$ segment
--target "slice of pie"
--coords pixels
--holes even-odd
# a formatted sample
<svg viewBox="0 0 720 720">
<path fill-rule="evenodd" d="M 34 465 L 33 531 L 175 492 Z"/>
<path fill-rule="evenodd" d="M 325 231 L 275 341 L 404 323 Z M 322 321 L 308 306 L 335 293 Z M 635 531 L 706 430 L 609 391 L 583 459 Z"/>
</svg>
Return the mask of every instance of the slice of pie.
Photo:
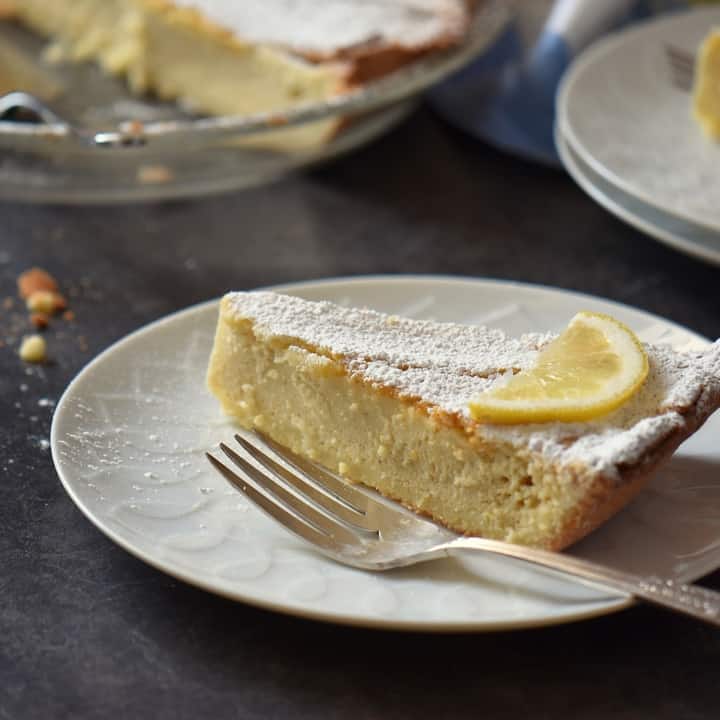
<svg viewBox="0 0 720 720">
<path fill-rule="evenodd" d="M 460 42 L 467 31 L 471 13 L 469 0 L 0 0 L 0 9 L 53 41 L 47 54 L 57 60 L 95 60 L 109 73 L 124 76 L 135 93 L 152 92 L 163 99 L 176 100 L 197 111 L 213 115 L 245 115 L 268 111 L 282 111 L 302 103 L 324 100 L 384 75 L 421 56 Z M 300 132 L 281 131 L 284 136 L 296 137 L 299 147 L 324 140 L 337 130 L 340 120 L 319 121 Z"/>
<path fill-rule="evenodd" d="M 467 404 L 505 374 L 529 368 L 550 336 L 534 335 L 513 339 L 496 330 L 405 319 L 265 292 L 231 293 L 222 300 L 218 328 L 208 372 L 209 386 L 227 412 L 246 428 L 258 428 L 278 442 L 356 482 L 362 483 L 458 532 L 555 549 L 563 548 L 587 534 L 621 508 L 639 491 L 657 465 L 670 456 L 682 440 L 695 431 L 720 404 L 720 341 L 704 352 L 678 353 L 664 346 L 646 346 L 650 369 L 643 387 L 619 409 L 595 421 L 522 425 L 486 425 L 472 420 Z"/>
</svg>

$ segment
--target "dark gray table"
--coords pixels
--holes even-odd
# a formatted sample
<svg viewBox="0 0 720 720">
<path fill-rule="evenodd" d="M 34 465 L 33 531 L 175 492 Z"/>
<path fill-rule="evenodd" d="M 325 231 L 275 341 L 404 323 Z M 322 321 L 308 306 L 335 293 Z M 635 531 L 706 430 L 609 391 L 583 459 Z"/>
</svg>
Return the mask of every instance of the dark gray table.
<svg viewBox="0 0 720 720">
<path fill-rule="evenodd" d="M 426 636 L 342 628 L 272 614 L 206 594 L 147 567 L 107 540 L 80 514 L 59 485 L 44 441 L 49 437 L 51 410 L 41 399 L 57 400 L 73 375 L 99 351 L 128 332 L 164 314 L 233 289 L 325 276 L 392 272 L 449 273 L 541 283 L 598 294 L 658 313 L 708 336 L 720 336 L 720 269 L 695 261 L 636 233 L 593 204 L 564 174 L 509 158 L 449 130 L 425 111 L 385 139 L 316 173 L 232 196 L 163 205 L 105 208 L 0 206 L 0 295 L 14 296 L 16 274 L 33 263 L 46 267 L 73 291 L 74 327 L 58 323 L 48 332 L 54 363 L 26 371 L 11 344 L 0 348 L 0 469 L 0 718 L 382 718 L 599 718 L 712 719 L 720 717 L 720 633 L 692 621 L 644 606 L 596 620 L 548 629 L 486 635 Z M 25 313 L 3 308 L 0 341 L 24 331 Z M 720 588 L 719 572 L 703 581 Z"/>
</svg>

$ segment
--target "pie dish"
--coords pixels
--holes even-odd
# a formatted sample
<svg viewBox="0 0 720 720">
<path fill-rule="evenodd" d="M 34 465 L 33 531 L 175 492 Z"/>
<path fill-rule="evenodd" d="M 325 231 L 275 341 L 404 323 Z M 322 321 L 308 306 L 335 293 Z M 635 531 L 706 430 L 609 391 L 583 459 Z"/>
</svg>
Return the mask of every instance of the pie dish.
<svg viewBox="0 0 720 720">
<path fill-rule="evenodd" d="M 53 0 L 2 0 L 5 13 L 52 40 L 45 54 L 54 61 L 96 61 L 107 73 L 124 77 L 131 91 L 140 96 L 150 92 L 162 99 L 176 101 L 198 113 L 222 116 L 247 116 L 262 112 L 274 112 L 334 97 L 387 74 L 427 54 L 462 42 L 470 24 L 470 8 L 465 0 L 375 0 L 369 3 L 356 0 L 176 0 Z M 334 118 L 272 135 L 272 146 L 296 150 L 325 141 L 342 126 L 341 120 Z"/>
<path fill-rule="evenodd" d="M 472 4 L 471 20 L 461 41 L 445 48 L 405 57 L 406 62 L 378 79 L 352 83 L 345 92 L 279 109 L 239 115 L 199 116 L 180 103 L 160 102 L 156 97 L 132 94 L 125 80 L 106 74 L 93 62 L 46 63 L 41 59 L 49 41 L 17 22 L 0 22 L 0 59 L 11 59 L 0 67 L 0 85 L 31 92 L 45 101 L 64 122 L 48 125 L 0 122 L 0 146 L 5 151 L 0 162 L 0 198 L 59 203 L 122 202 L 165 199 L 231 191 L 268 182 L 294 171 L 323 162 L 368 143 L 401 122 L 417 105 L 420 93 L 476 59 L 495 41 L 511 19 L 511 0 L 485 0 Z M 327 60 L 322 66 L 346 64 L 348 60 Z M 311 60 L 299 58 L 304 67 L 313 67 Z M 0 0 L 0 6 L 9 11 L 8 0 Z M 266 48 L 276 58 L 275 48 Z"/>
<path fill-rule="evenodd" d="M 225 411 L 246 427 L 258 429 L 295 452 L 405 504 L 456 531 L 559 550 L 586 536 L 630 501 L 647 482 L 652 472 L 720 406 L 720 340 L 704 353 L 678 353 L 663 345 L 646 346 L 651 371 L 642 388 L 617 410 L 590 421 L 499 425 L 473 420 L 468 408 L 470 401 L 507 374 L 529 369 L 552 336 L 533 334 L 514 339 L 495 329 L 404 319 L 367 310 L 310 302 L 277 293 L 231 293 L 222 300 L 218 328 L 208 371 L 208 383 Z"/>
</svg>

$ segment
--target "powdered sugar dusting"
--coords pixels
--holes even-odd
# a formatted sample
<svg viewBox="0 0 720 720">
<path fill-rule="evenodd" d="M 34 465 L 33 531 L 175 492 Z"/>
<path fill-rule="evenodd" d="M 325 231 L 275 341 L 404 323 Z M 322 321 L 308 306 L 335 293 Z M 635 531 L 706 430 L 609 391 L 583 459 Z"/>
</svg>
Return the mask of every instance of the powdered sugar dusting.
<svg viewBox="0 0 720 720">
<path fill-rule="evenodd" d="M 432 408 L 469 420 L 468 402 L 505 372 L 529 368 L 550 335 L 527 335 L 517 339 L 487 328 L 397 318 L 365 309 L 344 308 L 327 302 L 311 302 L 271 292 L 231 293 L 224 300 L 223 311 L 237 320 L 250 319 L 259 339 L 306 347 L 343 361 L 349 372 L 377 385 L 395 389 L 400 396 L 423 401 Z M 481 425 L 476 429 L 480 435 L 545 455 L 559 462 L 578 462 L 613 477 L 620 466 L 636 463 L 643 455 L 686 424 L 683 414 L 691 408 L 706 417 L 720 404 L 720 340 L 703 352 L 679 353 L 663 345 L 646 345 L 651 371 L 642 389 L 618 410 L 595 421 L 580 423 L 549 423 L 507 426 Z"/>
<path fill-rule="evenodd" d="M 233 32 L 241 40 L 273 44 L 304 53 L 327 55 L 362 44 L 383 42 L 411 48 L 423 47 L 461 35 L 467 21 L 467 9 L 463 0 L 246 0 L 238 2 L 227 0 L 174 0 L 175 4 L 196 8 L 216 24 Z"/>
</svg>

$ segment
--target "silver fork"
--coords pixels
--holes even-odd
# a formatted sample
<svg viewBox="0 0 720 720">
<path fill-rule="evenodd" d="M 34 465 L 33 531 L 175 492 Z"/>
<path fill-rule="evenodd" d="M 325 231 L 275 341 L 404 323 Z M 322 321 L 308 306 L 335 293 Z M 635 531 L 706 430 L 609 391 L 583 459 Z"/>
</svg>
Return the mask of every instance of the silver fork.
<svg viewBox="0 0 720 720">
<path fill-rule="evenodd" d="M 692 54 L 682 49 L 672 45 L 665 45 L 665 52 L 671 73 L 671 79 L 674 86 L 683 91 L 688 92 L 692 89 L 694 74 L 695 59 Z"/>
<path fill-rule="evenodd" d="M 352 485 L 320 466 L 296 455 L 264 435 L 242 431 L 236 435 L 237 450 L 221 442 L 220 448 L 232 467 L 206 452 L 209 460 L 228 482 L 244 494 L 249 500 L 291 532 L 311 543 L 322 553 L 343 564 L 366 570 L 380 571 L 406 566 L 468 550 L 497 554 L 516 559 L 575 578 L 584 584 L 630 596 L 689 615 L 720 627 L 720 593 L 704 588 L 655 577 L 642 577 L 567 555 L 476 537 L 459 536 L 367 490 Z"/>
</svg>

